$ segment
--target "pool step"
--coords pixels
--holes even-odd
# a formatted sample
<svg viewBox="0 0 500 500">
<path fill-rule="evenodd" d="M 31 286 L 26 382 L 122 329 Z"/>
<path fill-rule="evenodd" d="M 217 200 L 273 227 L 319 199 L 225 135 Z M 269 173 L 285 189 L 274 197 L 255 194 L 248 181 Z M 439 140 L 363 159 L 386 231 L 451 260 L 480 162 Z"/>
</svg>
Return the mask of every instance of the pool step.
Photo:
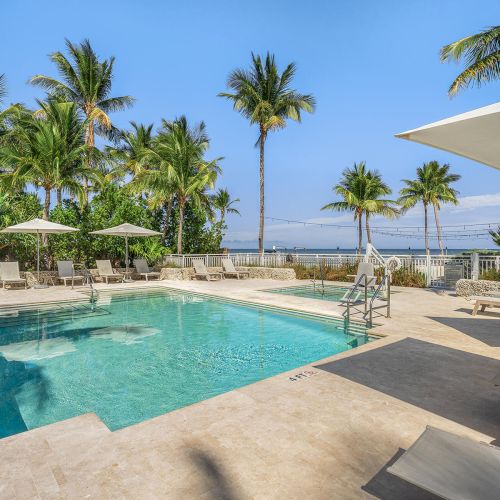
<svg viewBox="0 0 500 500">
<path fill-rule="evenodd" d="M 28 308 L 27 309 L 10 307 L 0 309 L 0 329 L 6 327 L 16 326 L 31 322 L 40 322 L 47 323 L 70 319 L 80 319 L 86 317 L 94 317 L 112 314 L 106 309 L 86 303 L 79 303 L 77 304 L 59 304 L 55 306 L 52 304 L 46 307 Z"/>
</svg>

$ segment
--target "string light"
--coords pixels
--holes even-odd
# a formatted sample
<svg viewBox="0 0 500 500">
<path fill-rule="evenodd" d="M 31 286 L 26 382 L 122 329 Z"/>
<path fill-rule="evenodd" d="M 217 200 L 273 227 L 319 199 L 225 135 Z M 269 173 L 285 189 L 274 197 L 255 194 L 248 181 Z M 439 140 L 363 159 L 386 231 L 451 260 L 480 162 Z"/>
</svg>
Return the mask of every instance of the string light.
<svg viewBox="0 0 500 500">
<path fill-rule="evenodd" d="M 500 226 L 500 222 L 489 222 L 485 223 L 441 225 L 441 232 L 438 236 L 437 230 L 428 230 L 428 239 L 437 239 L 456 240 L 475 239 L 490 240 L 489 228 Z M 372 226 L 370 229 L 372 233 L 385 236 L 405 238 L 406 239 L 422 239 L 425 234 L 419 232 L 425 230 L 425 226 Z M 265 219 L 276 222 L 285 222 L 288 224 L 300 224 L 304 226 L 318 226 L 322 228 L 351 229 L 357 229 L 352 225 L 318 222 L 313 222 L 272 217 L 265 217 Z"/>
</svg>

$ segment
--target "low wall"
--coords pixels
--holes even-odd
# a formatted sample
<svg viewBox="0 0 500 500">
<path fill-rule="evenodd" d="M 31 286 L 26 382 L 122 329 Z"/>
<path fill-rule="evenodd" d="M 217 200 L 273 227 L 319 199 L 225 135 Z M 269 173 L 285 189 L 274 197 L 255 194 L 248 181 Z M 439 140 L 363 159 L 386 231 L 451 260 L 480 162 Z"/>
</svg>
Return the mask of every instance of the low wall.
<svg viewBox="0 0 500 500">
<path fill-rule="evenodd" d="M 481 280 L 459 279 L 456 284 L 456 292 L 458 296 L 484 295 L 488 295 L 492 292 L 500 292 L 500 281 Z"/>
<path fill-rule="evenodd" d="M 279 268 L 257 267 L 237 267 L 237 271 L 242 271 L 249 272 L 249 277 L 253 279 L 295 280 L 295 271 L 290 268 Z M 160 279 L 171 280 L 189 280 L 194 278 L 194 270 L 191 268 L 161 268 L 161 274 Z M 210 272 L 222 272 L 222 269 L 218 267 L 210 267 L 206 269 Z"/>
</svg>

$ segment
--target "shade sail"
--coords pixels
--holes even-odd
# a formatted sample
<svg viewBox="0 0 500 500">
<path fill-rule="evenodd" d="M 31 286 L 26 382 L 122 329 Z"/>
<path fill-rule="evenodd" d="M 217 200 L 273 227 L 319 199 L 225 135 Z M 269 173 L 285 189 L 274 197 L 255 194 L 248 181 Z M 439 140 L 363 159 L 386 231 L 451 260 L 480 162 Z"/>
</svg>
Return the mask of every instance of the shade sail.
<svg viewBox="0 0 500 500">
<path fill-rule="evenodd" d="M 32 220 L 8 227 L 0 231 L 3 233 L 22 233 L 45 234 L 60 234 L 77 231 L 78 229 L 37 218 Z"/>
<path fill-rule="evenodd" d="M 137 226 L 127 223 L 125 223 L 120 225 L 110 228 L 91 232 L 90 234 L 103 235 L 113 236 L 130 237 L 137 237 L 150 236 L 161 235 L 162 233 Z"/>
<path fill-rule="evenodd" d="M 480 108 L 426 125 L 416 129 L 396 134 L 397 138 L 405 139 L 448 151 L 500 170 L 500 102 L 494 104 Z"/>
</svg>

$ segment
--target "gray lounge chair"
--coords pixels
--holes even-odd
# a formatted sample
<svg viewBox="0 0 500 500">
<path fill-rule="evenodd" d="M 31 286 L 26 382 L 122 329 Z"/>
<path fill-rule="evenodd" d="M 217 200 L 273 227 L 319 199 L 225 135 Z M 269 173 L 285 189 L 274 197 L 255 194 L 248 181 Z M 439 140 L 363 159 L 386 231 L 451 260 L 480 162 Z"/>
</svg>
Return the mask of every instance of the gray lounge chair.
<svg viewBox="0 0 500 500">
<path fill-rule="evenodd" d="M 222 259 L 222 263 L 223 273 L 224 277 L 229 276 L 236 276 L 237 279 L 240 279 L 240 276 L 244 277 L 245 275 L 248 279 L 250 277 L 250 273 L 246 271 L 240 271 L 236 270 L 236 269 L 233 262 L 230 258 L 224 258 Z"/>
<path fill-rule="evenodd" d="M 209 281 L 221 279 L 223 278 L 223 274 L 219 272 L 209 272 L 206 267 L 202 260 L 193 260 L 193 265 L 195 272 L 195 279 L 205 279 Z"/>
<path fill-rule="evenodd" d="M 96 260 L 97 267 L 99 276 L 104 279 L 105 283 L 108 284 L 110 279 L 119 281 L 124 282 L 124 274 L 116 273 L 112 268 L 110 260 Z"/>
<path fill-rule="evenodd" d="M 391 473 L 411 483 L 432 493 L 448 499 L 467 499 L 476 500 L 500 498 L 500 448 L 428 426 L 424 432 L 412 446 L 387 470 Z"/>
<path fill-rule="evenodd" d="M 27 280 L 20 277 L 19 266 L 19 262 L 0 262 L 0 280 L 4 289 L 6 288 L 6 284 L 24 284 L 26 290 L 27 286 Z"/>
<path fill-rule="evenodd" d="M 158 272 L 151 271 L 146 260 L 144 259 L 134 259 L 134 266 L 136 270 L 136 271 L 141 277 L 145 277 L 146 281 L 148 281 L 150 277 L 160 279 L 160 273 Z"/>
<path fill-rule="evenodd" d="M 70 280 L 72 288 L 74 286 L 74 282 L 79 281 L 83 284 L 84 277 L 80 275 L 75 275 L 74 265 L 72 260 L 65 261 L 57 261 L 58 275 L 58 280 L 63 282 L 65 287 Z"/>
</svg>

